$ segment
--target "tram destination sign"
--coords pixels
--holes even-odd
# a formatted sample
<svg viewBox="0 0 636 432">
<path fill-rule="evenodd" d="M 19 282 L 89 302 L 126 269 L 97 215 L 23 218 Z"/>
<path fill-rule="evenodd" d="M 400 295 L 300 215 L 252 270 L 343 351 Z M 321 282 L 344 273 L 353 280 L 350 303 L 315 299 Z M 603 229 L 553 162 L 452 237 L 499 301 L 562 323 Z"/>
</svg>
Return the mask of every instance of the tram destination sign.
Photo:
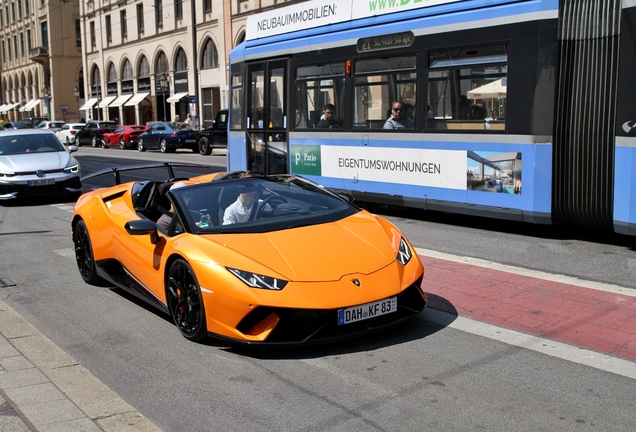
<svg viewBox="0 0 636 432">
<path fill-rule="evenodd" d="M 386 35 L 357 39 L 357 51 L 361 53 L 399 48 L 410 47 L 414 41 L 414 34 L 410 31 L 404 32 Z"/>
</svg>

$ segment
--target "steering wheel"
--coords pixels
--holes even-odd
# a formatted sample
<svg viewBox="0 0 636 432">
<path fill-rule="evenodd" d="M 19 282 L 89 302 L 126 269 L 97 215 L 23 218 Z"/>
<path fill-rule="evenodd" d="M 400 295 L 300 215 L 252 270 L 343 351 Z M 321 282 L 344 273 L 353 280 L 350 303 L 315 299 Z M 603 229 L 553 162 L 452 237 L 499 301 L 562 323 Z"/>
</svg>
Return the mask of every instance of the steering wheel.
<svg viewBox="0 0 636 432">
<path fill-rule="evenodd" d="M 289 203 L 283 196 L 273 194 L 268 197 L 262 201 L 258 202 L 249 218 L 250 221 L 258 219 L 261 217 L 266 205 L 270 204 L 270 207 L 275 207 L 274 202 L 283 203 Z"/>
</svg>

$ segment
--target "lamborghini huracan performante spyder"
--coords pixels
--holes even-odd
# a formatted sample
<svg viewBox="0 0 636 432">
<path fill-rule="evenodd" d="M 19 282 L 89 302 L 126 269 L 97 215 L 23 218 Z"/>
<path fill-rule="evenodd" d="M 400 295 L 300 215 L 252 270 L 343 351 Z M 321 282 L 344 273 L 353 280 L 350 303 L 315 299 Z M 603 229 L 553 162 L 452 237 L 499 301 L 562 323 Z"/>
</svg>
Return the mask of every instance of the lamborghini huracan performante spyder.
<svg viewBox="0 0 636 432">
<path fill-rule="evenodd" d="M 339 196 L 302 177 L 290 175 L 244 177 L 243 173 L 213 173 L 186 179 L 129 182 L 86 193 L 77 202 L 72 221 L 72 233 L 79 272 L 86 283 L 95 284 L 105 280 L 140 297 L 171 315 L 180 332 L 191 341 L 211 336 L 245 344 L 299 344 L 328 341 L 350 337 L 390 326 L 422 311 L 428 300 L 421 287 L 424 269 L 411 244 L 393 224 L 352 204 L 346 196 Z"/>
</svg>

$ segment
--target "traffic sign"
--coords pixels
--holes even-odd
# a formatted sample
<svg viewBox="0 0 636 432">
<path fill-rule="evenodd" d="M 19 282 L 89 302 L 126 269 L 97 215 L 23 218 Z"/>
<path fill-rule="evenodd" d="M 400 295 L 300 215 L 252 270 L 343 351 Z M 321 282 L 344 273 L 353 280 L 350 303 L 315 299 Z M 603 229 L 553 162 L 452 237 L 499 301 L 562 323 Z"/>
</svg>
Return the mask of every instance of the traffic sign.
<svg viewBox="0 0 636 432">
<path fill-rule="evenodd" d="M 189 102 L 192 103 L 197 103 L 197 96 L 195 95 L 190 95 L 189 98 Z"/>
</svg>

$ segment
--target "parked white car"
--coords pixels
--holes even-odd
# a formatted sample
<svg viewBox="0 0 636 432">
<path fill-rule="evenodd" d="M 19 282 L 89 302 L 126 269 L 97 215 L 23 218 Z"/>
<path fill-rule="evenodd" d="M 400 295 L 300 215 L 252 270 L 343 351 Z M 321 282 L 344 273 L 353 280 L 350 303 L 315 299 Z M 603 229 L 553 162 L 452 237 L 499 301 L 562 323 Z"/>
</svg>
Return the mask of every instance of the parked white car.
<svg viewBox="0 0 636 432">
<path fill-rule="evenodd" d="M 37 128 L 42 129 L 47 129 L 51 131 L 52 132 L 56 132 L 60 130 L 66 122 L 62 121 L 50 121 L 46 120 L 48 121 L 43 121 L 37 125 Z"/>
<path fill-rule="evenodd" d="M 78 131 L 84 128 L 85 123 L 65 123 L 55 134 L 59 141 L 63 144 L 68 145 L 75 144 L 76 135 Z"/>
</svg>

